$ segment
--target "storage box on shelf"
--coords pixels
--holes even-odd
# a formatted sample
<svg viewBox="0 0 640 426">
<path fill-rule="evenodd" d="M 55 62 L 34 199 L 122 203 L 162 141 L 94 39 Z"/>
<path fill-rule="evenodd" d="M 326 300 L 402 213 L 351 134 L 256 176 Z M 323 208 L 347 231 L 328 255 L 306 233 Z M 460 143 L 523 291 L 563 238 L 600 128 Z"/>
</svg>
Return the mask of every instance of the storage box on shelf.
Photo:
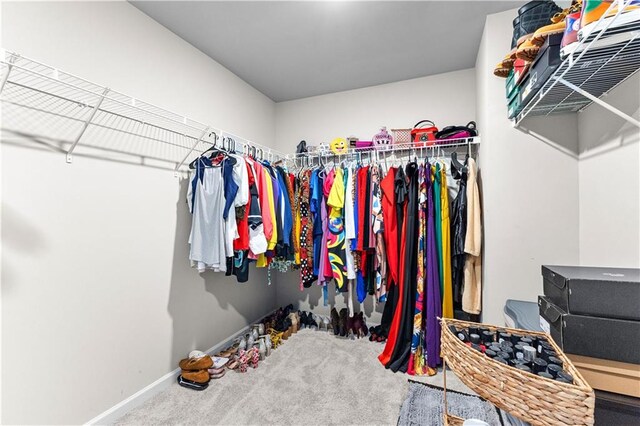
<svg viewBox="0 0 640 426">
<path fill-rule="evenodd" d="M 508 328 L 449 319 L 442 319 L 442 354 L 444 359 L 445 417 L 445 424 L 449 425 L 462 424 L 460 417 L 449 415 L 446 406 L 446 366 L 450 367 L 463 382 L 480 396 L 486 399 L 498 407 L 534 425 L 554 425 L 561 424 L 584 425 L 593 425 L 595 397 L 592 389 L 569 359 L 546 333 Z M 563 363 L 563 368 L 574 377 L 574 384 L 557 382 L 498 362 L 464 344 L 448 327 L 452 325 L 459 329 L 474 326 L 485 327 L 492 331 L 501 330 L 522 335 L 530 335 L 548 340 Z"/>
</svg>

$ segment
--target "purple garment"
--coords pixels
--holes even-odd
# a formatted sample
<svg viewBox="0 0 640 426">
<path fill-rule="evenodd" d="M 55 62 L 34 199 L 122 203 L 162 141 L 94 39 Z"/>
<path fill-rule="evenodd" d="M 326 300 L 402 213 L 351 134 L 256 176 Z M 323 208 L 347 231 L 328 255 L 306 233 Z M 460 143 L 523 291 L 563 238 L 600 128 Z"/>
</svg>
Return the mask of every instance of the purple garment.
<svg viewBox="0 0 640 426">
<path fill-rule="evenodd" d="M 442 316 L 442 303 L 440 294 L 439 267 L 435 235 L 434 203 L 433 184 L 430 165 L 427 163 L 427 176 L 426 180 L 427 186 L 427 234 L 426 257 L 426 316 L 425 320 L 426 330 L 426 342 L 427 366 L 434 368 L 441 363 L 440 352 L 440 339 L 441 329 L 437 318 Z"/>
</svg>

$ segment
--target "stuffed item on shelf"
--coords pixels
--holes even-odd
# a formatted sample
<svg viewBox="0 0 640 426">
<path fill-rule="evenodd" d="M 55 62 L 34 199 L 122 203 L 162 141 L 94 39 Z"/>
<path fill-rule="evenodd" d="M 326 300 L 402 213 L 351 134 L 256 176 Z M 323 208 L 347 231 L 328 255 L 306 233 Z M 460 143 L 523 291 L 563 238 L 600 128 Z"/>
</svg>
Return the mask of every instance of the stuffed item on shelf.
<svg viewBox="0 0 640 426">
<path fill-rule="evenodd" d="M 373 137 L 373 141 L 374 145 L 379 146 L 384 146 L 391 145 L 393 142 L 393 137 L 387 131 L 386 127 L 382 127 L 379 133 L 375 134 Z"/>
</svg>

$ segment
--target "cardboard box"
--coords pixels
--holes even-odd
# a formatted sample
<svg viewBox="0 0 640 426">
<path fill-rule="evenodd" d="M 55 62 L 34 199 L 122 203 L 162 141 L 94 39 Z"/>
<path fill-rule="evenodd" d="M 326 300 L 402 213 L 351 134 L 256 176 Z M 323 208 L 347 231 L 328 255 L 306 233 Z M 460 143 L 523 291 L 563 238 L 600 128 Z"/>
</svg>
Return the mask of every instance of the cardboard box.
<svg viewBox="0 0 640 426">
<path fill-rule="evenodd" d="M 640 398 L 640 365 L 596 358 L 566 353 L 567 356 L 584 377 L 592 388 L 599 390 Z"/>
<path fill-rule="evenodd" d="M 543 265 L 542 269 L 544 293 L 551 301 L 555 305 L 565 312 L 574 315 L 583 315 L 640 321 L 640 269 L 557 266 L 549 266 Z"/>
</svg>

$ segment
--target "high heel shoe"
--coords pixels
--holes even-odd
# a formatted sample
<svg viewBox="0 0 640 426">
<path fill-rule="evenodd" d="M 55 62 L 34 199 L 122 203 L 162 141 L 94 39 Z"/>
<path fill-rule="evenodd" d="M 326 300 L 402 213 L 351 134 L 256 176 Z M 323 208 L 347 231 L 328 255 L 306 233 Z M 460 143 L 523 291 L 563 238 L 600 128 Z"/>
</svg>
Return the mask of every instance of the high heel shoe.
<svg viewBox="0 0 640 426">
<path fill-rule="evenodd" d="M 351 340 L 355 340 L 355 339 L 357 335 L 357 323 L 358 319 L 356 315 L 352 317 L 348 317 L 347 320 L 347 337 Z"/>
<path fill-rule="evenodd" d="M 359 338 L 362 337 L 366 337 L 368 334 L 368 329 L 366 324 L 366 320 L 364 317 L 363 312 L 359 312 L 358 317 L 358 334 Z"/>
<path fill-rule="evenodd" d="M 339 335 L 342 337 L 346 337 L 348 332 L 347 327 L 348 313 L 346 308 L 344 308 L 340 310 L 339 317 Z"/>
<path fill-rule="evenodd" d="M 293 333 L 297 333 L 299 328 L 298 319 L 297 321 L 297 316 L 295 313 L 291 312 L 289 315 L 289 318 L 292 323 L 292 331 Z"/>
<path fill-rule="evenodd" d="M 334 335 L 339 335 L 340 331 L 339 322 L 340 320 L 338 312 L 336 308 L 332 308 L 330 313 L 331 319 L 331 327 Z"/>
</svg>

